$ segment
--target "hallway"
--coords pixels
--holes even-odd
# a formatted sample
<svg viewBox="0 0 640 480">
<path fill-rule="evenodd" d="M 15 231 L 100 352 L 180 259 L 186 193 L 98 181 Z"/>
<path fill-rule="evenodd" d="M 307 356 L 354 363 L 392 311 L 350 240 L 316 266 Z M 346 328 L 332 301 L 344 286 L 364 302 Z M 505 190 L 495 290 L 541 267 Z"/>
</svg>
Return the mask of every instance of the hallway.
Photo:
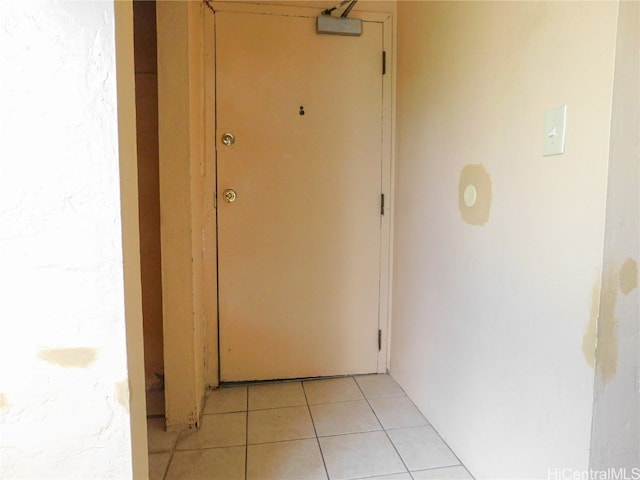
<svg viewBox="0 0 640 480">
<path fill-rule="evenodd" d="M 472 479 L 456 457 L 392 378 L 388 375 L 367 375 L 362 376 L 302 381 L 280 382 L 224 387 L 208 393 L 200 430 L 180 433 L 163 431 L 164 418 L 148 419 L 150 480 L 225 479 L 362 479 L 384 478 L 390 480 L 431 479 Z"/>
</svg>

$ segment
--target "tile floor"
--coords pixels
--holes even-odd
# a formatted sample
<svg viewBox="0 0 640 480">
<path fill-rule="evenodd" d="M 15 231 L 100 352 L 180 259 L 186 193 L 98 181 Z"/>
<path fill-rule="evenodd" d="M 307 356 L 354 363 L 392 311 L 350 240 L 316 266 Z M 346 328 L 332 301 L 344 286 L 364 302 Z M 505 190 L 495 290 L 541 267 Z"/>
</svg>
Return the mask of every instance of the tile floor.
<svg viewBox="0 0 640 480">
<path fill-rule="evenodd" d="M 148 422 L 150 480 L 221 479 L 225 480 L 316 479 L 384 479 L 388 480 L 435 479 L 473 479 L 470 474 L 391 377 L 387 375 L 360 376 L 303 381 L 281 382 L 225 387 L 209 392 L 200 429 L 181 433 L 165 432 L 163 418 L 150 418 Z"/>
</svg>

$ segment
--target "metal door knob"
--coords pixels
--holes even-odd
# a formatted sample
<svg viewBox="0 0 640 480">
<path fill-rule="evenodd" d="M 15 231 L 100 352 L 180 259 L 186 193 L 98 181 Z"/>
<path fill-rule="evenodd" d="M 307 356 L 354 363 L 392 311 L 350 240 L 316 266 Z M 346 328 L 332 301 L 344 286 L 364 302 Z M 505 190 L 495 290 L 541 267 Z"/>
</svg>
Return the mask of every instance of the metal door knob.
<svg viewBox="0 0 640 480">
<path fill-rule="evenodd" d="M 227 146 L 230 146 L 235 143 L 235 136 L 231 133 L 224 133 L 222 137 L 222 143 Z"/>
<path fill-rule="evenodd" d="M 233 203 L 237 198 L 237 194 L 234 190 L 230 189 L 226 189 L 223 193 L 223 195 L 225 199 L 228 203 Z"/>
</svg>

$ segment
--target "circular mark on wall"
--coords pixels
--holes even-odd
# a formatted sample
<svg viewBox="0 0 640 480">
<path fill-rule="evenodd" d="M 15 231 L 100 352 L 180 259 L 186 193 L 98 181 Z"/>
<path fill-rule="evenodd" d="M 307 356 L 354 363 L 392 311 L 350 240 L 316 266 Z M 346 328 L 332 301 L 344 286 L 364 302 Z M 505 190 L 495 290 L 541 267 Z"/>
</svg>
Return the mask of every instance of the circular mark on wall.
<svg viewBox="0 0 640 480">
<path fill-rule="evenodd" d="M 460 174 L 459 189 L 459 209 L 462 217 L 465 222 L 472 225 L 484 225 L 488 222 L 489 218 L 492 196 L 492 185 L 490 177 L 483 165 L 479 164 L 470 164 L 464 166 Z"/>
<path fill-rule="evenodd" d="M 476 189 L 474 185 L 467 185 L 467 186 L 464 191 L 463 197 L 465 206 L 470 207 L 471 207 L 475 204 L 477 197 L 477 193 Z"/>
</svg>

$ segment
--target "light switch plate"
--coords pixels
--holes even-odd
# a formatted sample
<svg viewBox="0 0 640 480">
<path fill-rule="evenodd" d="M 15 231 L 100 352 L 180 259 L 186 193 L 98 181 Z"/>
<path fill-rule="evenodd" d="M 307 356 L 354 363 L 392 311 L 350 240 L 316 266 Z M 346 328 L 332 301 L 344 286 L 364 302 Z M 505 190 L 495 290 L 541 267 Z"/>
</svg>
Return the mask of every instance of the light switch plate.
<svg viewBox="0 0 640 480">
<path fill-rule="evenodd" d="M 567 106 L 563 105 L 558 107 L 551 109 L 545 111 L 544 120 L 544 140 L 543 155 L 545 156 L 556 155 L 565 153 L 565 137 Z"/>
</svg>

